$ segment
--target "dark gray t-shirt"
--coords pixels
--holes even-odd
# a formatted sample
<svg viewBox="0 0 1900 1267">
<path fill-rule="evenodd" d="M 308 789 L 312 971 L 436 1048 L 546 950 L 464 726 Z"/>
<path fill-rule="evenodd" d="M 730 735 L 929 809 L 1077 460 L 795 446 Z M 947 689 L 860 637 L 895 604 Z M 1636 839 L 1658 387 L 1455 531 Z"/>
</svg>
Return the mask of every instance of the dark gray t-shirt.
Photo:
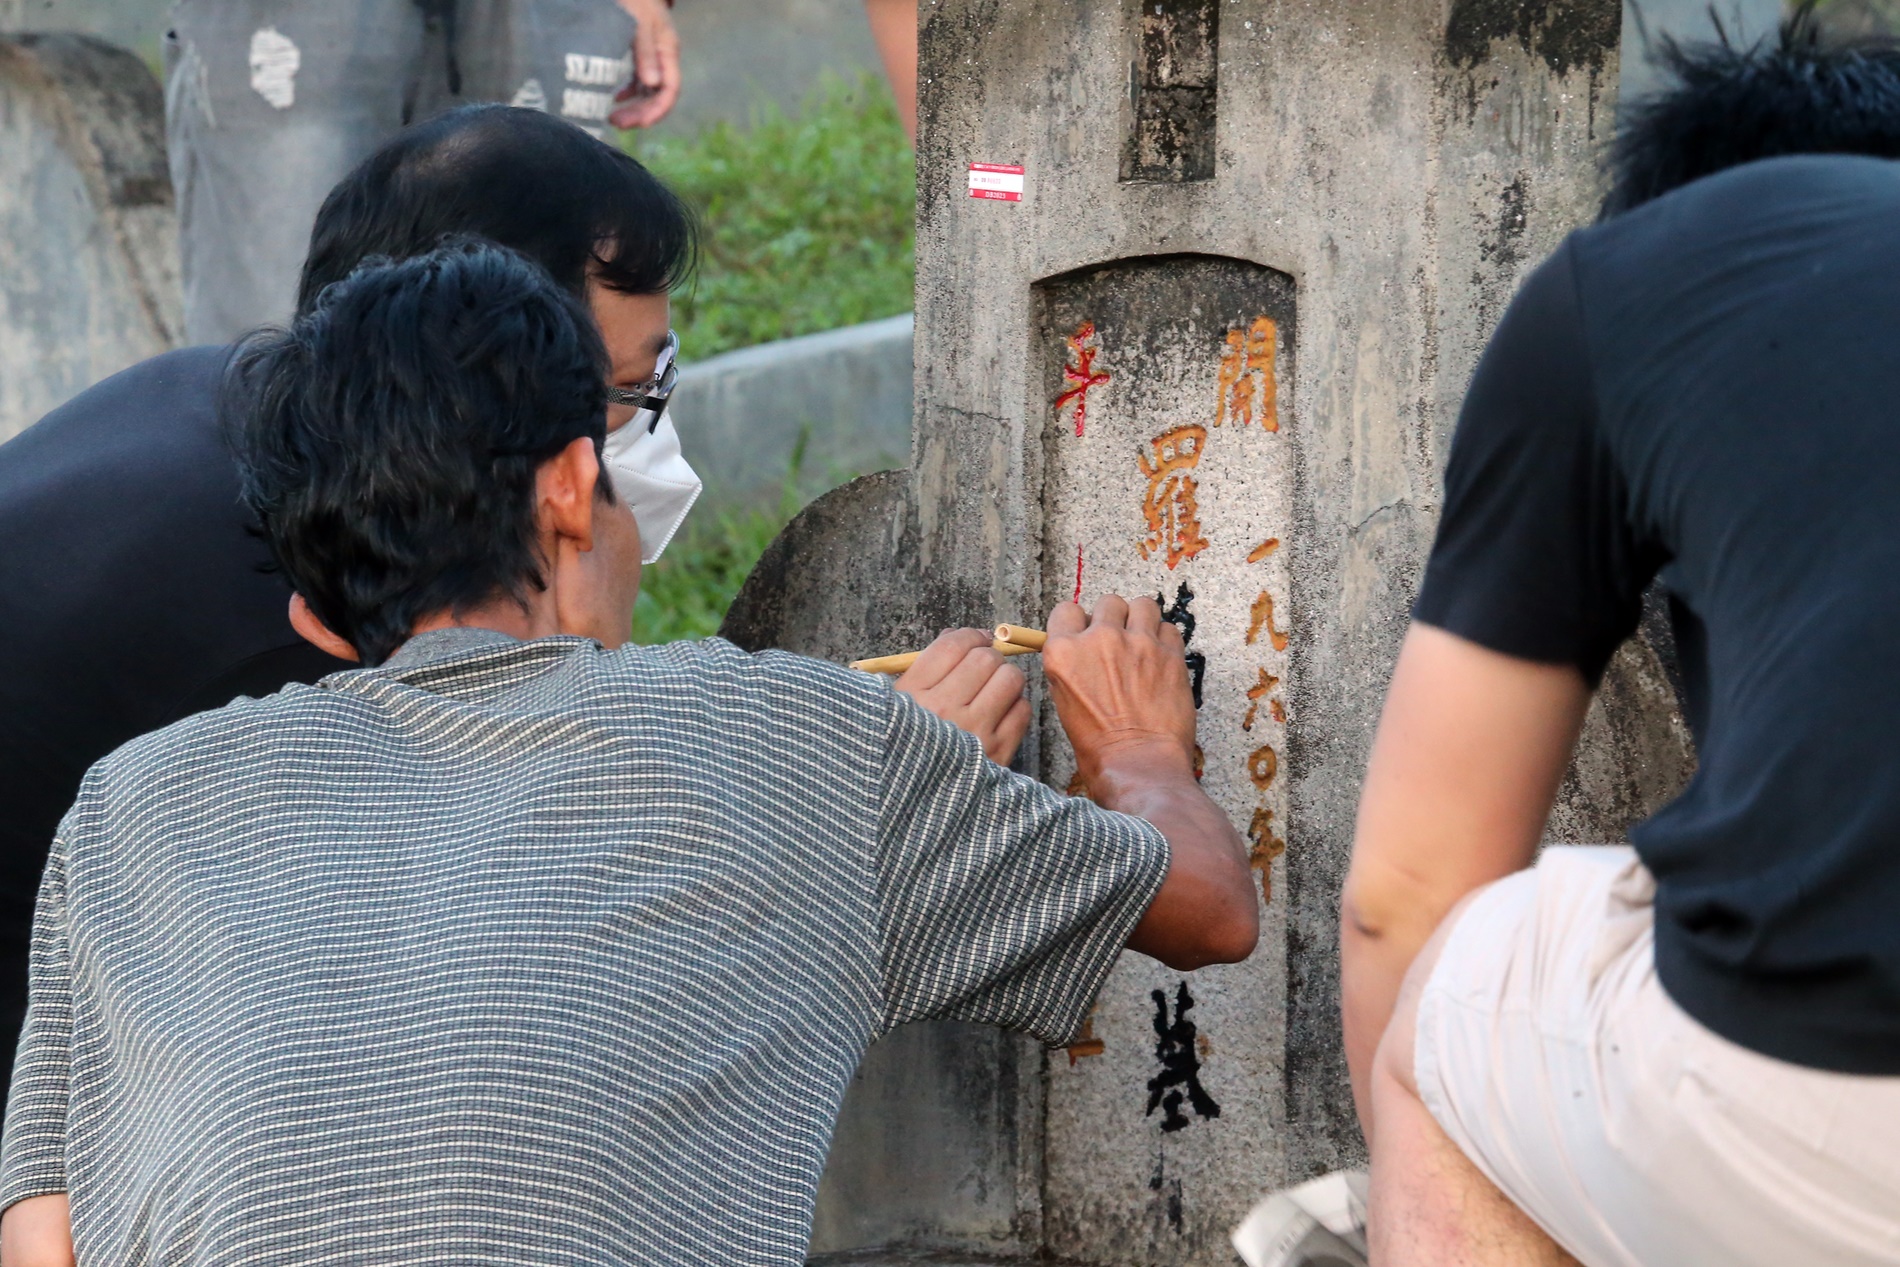
<svg viewBox="0 0 1900 1267">
<path fill-rule="evenodd" d="M 1752 1050 L 1802 1065 L 1864 1074 L 1900 1074 L 1900 676 L 1900 525 L 1900 163 L 1846 156 L 1761 161 L 1697 182 L 1630 213 L 1574 234 L 1526 283 L 1493 337 L 1470 389 L 1450 457 L 1443 518 L 1415 615 L 1421 620 L 1515 657 L 1575 665 L 1593 682 L 1638 621 L 1643 591 L 1655 577 L 1667 588 L 1701 766 L 1685 793 L 1631 833 L 1634 847 L 1657 879 L 1656 968 L 1672 999 L 1712 1030 Z"/>
<path fill-rule="evenodd" d="M 69 1190 L 79 1261 L 120 1264 L 801 1264 L 835 1111 L 866 1044 L 895 1025 L 934 1016 L 997 1024 L 1056 1043 L 1069 1039 L 1169 869 L 1167 843 L 1151 825 L 1065 796 L 987 761 L 978 743 L 871 676 L 779 652 L 749 656 L 721 641 L 609 652 L 578 638 L 515 641 L 483 630 L 423 634 L 388 663 L 204 713 L 128 744 L 92 770 L 55 843 L 36 921 L 31 1006 L 0 1152 L 0 1203 Z"/>
</svg>

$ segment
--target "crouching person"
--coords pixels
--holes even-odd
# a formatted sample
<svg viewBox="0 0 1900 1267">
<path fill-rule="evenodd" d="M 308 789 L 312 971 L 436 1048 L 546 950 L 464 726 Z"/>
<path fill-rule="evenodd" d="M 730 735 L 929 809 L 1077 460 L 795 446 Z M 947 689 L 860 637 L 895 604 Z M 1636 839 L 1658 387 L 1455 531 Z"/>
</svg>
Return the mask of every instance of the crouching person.
<svg viewBox="0 0 1900 1267">
<path fill-rule="evenodd" d="M 247 498 L 299 599 L 294 620 L 316 644 L 369 666 L 192 717 L 128 744 L 93 768 L 56 839 L 37 911 L 28 1015 L 0 1155 L 8 1262 L 167 1263 L 800 1264 L 835 1111 L 866 1044 L 906 1021 L 953 1016 L 1067 1041 L 1124 945 L 1183 969 L 1245 957 L 1256 941 L 1256 907 L 1243 845 L 1192 775 L 1194 717 L 1180 640 L 1150 601 L 1057 609 L 1044 658 L 1056 704 L 1099 805 L 1066 798 L 987 759 L 982 744 L 875 677 L 782 653 L 749 656 L 721 642 L 623 647 L 641 572 L 638 524 L 602 468 L 606 360 L 586 308 L 519 255 L 470 243 L 357 271 L 286 332 L 257 336 L 234 362 L 236 439 Z M 951 674 L 987 671 L 954 639 L 939 664 Z"/>
<path fill-rule="evenodd" d="M 1372 1150 L 1371 1249 L 1379 1267 L 1583 1263 L 1591 1267 L 1870 1267 L 1900 1264 L 1900 703 L 1897 489 L 1900 485 L 1900 284 L 1900 50 L 1827 47 L 1802 13 L 1775 46 L 1678 54 L 1679 85 L 1626 123 L 1607 219 L 1574 235 L 1524 284 L 1480 362 L 1454 439 L 1438 536 L 1373 748 L 1341 923 L 1346 1037 L 1361 1117 Z M 1530 866 L 1595 686 L 1656 578 L 1667 588 L 1700 770 L 1680 797 L 1631 832 L 1632 847 L 1550 848 Z"/>
</svg>

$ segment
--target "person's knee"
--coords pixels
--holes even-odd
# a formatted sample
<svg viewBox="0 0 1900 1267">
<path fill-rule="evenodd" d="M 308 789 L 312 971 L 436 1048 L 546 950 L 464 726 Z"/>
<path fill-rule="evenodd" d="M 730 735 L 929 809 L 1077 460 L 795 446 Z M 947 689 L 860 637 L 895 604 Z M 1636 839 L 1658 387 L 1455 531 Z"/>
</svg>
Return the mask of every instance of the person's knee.
<svg viewBox="0 0 1900 1267">
<path fill-rule="evenodd" d="M 1374 1057 L 1371 1076 L 1374 1091 L 1371 1108 L 1373 1120 L 1364 1124 L 1369 1145 L 1375 1128 L 1381 1096 L 1379 1084 L 1384 1084 L 1387 1093 L 1397 1092 L 1416 1100 L 1419 1096 L 1415 1070 L 1416 1034 L 1420 998 L 1439 961 L 1450 933 L 1467 907 L 1484 889 L 1480 888 L 1467 894 L 1452 907 L 1410 965 L 1400 991 L 1393 1014 L 1382 1035 Z"/>
</svg>

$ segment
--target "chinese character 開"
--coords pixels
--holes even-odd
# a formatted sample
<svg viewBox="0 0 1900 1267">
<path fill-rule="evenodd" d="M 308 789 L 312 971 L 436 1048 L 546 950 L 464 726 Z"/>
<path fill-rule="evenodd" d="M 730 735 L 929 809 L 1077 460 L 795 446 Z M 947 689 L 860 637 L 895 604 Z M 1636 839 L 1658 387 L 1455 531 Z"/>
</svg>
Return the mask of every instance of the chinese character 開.
<svg viewBox="0 0 1900 1267">
<path fill-rule="evenodd" d="M 1265 431 L 1278 431 L 1277 386 L 1275 373 L 1276 325 L 1269 317 L 1258 316 L 1244 334 L 1238 327 L 1228 332 L 1218 375 L 1218 402 L 1214 426 L 1232 421 L 1236 426 L 1244 426 L 1255 420 L 1256 394 L 1259 400 L 1258 421 Z"/>
</svg>

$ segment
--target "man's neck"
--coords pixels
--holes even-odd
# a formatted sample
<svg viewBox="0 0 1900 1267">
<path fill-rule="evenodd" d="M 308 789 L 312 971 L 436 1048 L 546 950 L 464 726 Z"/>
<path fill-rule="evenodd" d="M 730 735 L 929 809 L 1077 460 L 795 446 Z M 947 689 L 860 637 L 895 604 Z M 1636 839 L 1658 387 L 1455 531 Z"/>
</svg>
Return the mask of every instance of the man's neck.
<svg viewBox="0 0 1900 1267">
<path fill-rule="evenodd" d="M 448 628 L 475 628 L 493 630 L 524 641 L 563 633 L 556 607 L 545 591 L 540 591 L 524 603 L 505 597 L 481 605 L 460 610 L 448 609 L 423 618 L 412 627 L 410 636 Z"/>
</svg>

